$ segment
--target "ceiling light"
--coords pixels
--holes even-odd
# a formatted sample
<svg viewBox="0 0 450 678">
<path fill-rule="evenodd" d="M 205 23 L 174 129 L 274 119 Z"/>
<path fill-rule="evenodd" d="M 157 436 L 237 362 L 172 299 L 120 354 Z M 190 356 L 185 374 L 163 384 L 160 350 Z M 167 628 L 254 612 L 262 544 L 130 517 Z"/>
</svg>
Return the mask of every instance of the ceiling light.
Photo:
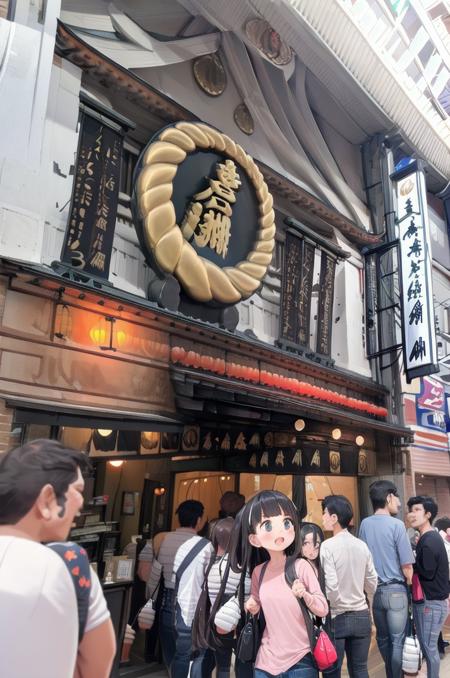
<svg viewBox="0 0 450 678">
<path fill-rule="evenodd" d="M 108 462 L 111 466 L 116 467 L 120 467 L 123 465 L 124 461 L 125 460 L 112 460 Z"/>
<path fill-rule="evenodd" d="M 360 446 L 364 445 L 365 441 L 364 437 L 361 435 L 357 435 L 355 439 L 356 444 L 359 446 Z"/>
<path fill-rule="evenodd" d="M 332 430 L 331 435 L 334 440 L 338 440 L 341 438 L 342 434 L 342 433 L 341 429 L 337 428 L 336 428 Z"/>
<path fill-rule="evenodd" d="M 103 437 L 108 437 L 113 432 L 112 430 L 104 429 L 97 429 L 98 434 Z"/>
<path fill-rule="evenodd" d="M 306 425 L 305 421 L 302 419 L 297 419 L 294 424 L 294 426 L 295 430 L 299 432 L 303 430 L 305 430 L 304 429 Z"/>
</svg>

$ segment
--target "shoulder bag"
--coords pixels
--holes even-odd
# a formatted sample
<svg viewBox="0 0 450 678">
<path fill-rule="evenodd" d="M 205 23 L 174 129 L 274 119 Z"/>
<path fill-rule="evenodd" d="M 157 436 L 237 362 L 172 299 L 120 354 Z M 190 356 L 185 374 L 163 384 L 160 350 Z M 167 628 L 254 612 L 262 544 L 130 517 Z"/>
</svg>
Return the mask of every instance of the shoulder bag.
<svg viewBox="0 0 450 678">
<path fill-rule="evenodd" d="M 410 595 L 409 608 L 408 629 L 403 648 L 402 659 L 402 671 L 408 675 L 417 675 L 422 665 L 422 655 L 420 645 L 417 637 L 413 618 L 411 598 Z"/>
<path fill-rule="evenodd" d="M 238 637 L 236 649 L 236 658 L 245 663 L 255 663 L 265 625 L 265 621 L 262 609 L 257 615 L 251 615 L 247 611 L 244 625 Z M 259 578 L 259 588 L 260 588 L 268 562 L 267 560 L 262 566 Z"/>
<path fill-rule="evenodd" d="M 302 598 L 297 598 L 299 604 L 302 612 L 310 643 L 312 655 L 319 671 L 324 671 L 332 666 L 337 660 L 337 652 L 331 640 L 325 630 L 317 626 L 311 612 Z M 292 588 L 294 581 L 298 578 L 295 566 L 295 560 L 291 561 L 286 561 L 285 577 L 288 584 Z"/>
</svg>

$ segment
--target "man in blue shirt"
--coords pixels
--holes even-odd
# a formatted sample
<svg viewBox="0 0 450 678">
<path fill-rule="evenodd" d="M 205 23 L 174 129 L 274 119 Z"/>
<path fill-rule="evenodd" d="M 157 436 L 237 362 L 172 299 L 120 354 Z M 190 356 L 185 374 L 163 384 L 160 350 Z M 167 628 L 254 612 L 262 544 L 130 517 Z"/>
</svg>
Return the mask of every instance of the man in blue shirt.
<svg viewBox="0 0 450 678">
<path fill-rule="evenodd" d="M 408 604 L 407 585 L 410 585 L 412 580 L 414 557 L 404 523 L 395 517 L 398 513 L 401 506 L 396 485 L 388 480 L 379 480 L 371 484 L 369 492 L 375 515 L 362 520 L 359 536 L 367 545 L 372 554 L 378 577 L 378 586 L 373 603 L 373 614 L 377 635 L 377 643 L 385 664 L 387 678 L 402 678 L 402 652 L 408 618 Z"/>
</svg>

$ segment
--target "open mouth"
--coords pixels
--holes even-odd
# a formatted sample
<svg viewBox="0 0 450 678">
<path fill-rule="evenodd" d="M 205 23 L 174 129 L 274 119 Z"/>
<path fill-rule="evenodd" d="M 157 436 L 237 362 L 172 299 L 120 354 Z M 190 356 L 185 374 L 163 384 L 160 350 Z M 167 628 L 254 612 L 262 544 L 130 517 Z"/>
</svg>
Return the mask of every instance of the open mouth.
<svg viewBox="0 0 450 678">
<path fill-rule="evenodd" d="M 275 542 L 276 545 L 283 545 L 284 543 L 284 538 L 282 537 L 280 537 L 276 539 Z"/>
</svg>

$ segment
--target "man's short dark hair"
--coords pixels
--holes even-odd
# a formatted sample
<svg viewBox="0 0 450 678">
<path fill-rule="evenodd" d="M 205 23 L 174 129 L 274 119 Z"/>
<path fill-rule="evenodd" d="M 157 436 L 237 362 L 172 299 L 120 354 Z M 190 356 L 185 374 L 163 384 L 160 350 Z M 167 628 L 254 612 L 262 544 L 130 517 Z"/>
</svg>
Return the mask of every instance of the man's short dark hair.
<svg viewBox="0 0 450 678">
<path fill-rule="evenodd" d="M 434 527 L 440 531 L 442 531 L 446 532 L 450 527 L 450 518 L 446 517 L 442 517 L 435 521 L 434 526 Z"/>
<path fill-rule="evenodd" d="M 14 525 L 28 513 L 37 499 L 43 487 L 49 483 L 53 488 L 58 505 L 61 506 L 63 516 L 65 503 L 65 495 L 70 484 L 76 480 L 79 468 L 82 473 L 90 469 L 90 462 L 87 456 L 80 451 L 65 447 L 56 440 L 44 439 L 37 439 L 0 455 L 0 524 L 7 525 Z"/>
<path fill-rule="evenodd" d="M 336 514 L 339 524 L 343 529 L 347 528 L 353 517 L 353 509 L 349 500 L 344 495 L 327 495 L 322 501 L 322 510 L 328 509 L 327 510 L 330 515 Z"/>
<path fill-rule="evenodd" d="M 388 496 L 391 494 L 398 496 L 398 492 L 397 488 L 393 482 L 388 480 L 377 480 L 370 485 L 369 494 L 374 512 L 379 509 L 385 508 Z"/>
<path fill-rule="evenodd" d="M 237 513 L 241 510 L 245 503 L 245 496 L 239 493 L 232 491 L 226 491 L 222 496 L 219 503 L 220 503 L 219 518 L 236 517 Z"/>
<path fill-rule="evenodd" d="M 413 506 L 422 504 L 425 511 L 430 513 L 430 517 L 429 521 L 431 525 L 438 512 L 438 505 L 432 497 L 425 495 L 418 495 L 409 499 L 407 503 L 409 511 Z"/>
<path fill-rule="evenodd" d="M 188 527 L 195 528 L 199 518 L 203 517 L 204 507 L 201 502 L 194 500 L 186 500 L 179 505 L 176 511 L 179 521 L 181 527 Z"/>
</svg>

